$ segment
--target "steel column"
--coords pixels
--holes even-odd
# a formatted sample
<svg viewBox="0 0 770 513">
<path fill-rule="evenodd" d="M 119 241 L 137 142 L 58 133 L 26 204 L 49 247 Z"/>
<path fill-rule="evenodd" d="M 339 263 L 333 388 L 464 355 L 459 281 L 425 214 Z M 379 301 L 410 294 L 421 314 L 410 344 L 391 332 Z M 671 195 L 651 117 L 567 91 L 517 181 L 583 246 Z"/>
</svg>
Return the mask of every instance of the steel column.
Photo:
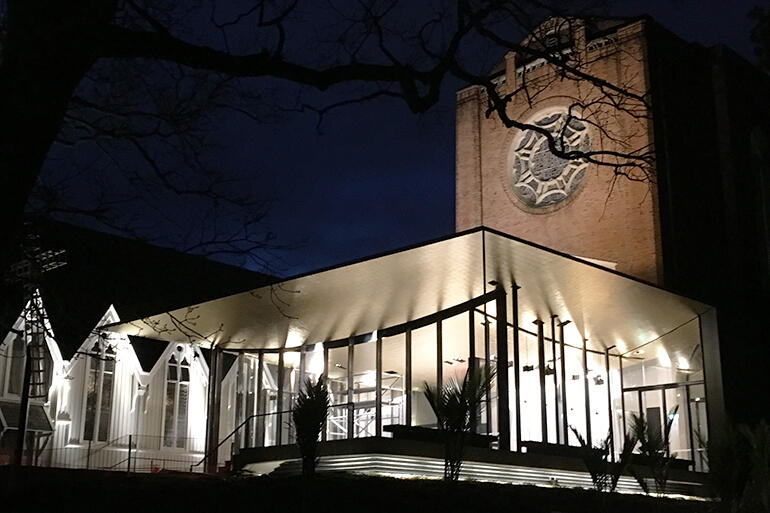
<svg viewBox="0 0 770 513">
<path fill-rule="evenodd" d="M 521 412 L 520 389 L 520 362 L 519 339 L 519 319 L 518 294 L 519 286 L 513 283 L 511 289 L 512 311 L 513 343 L 514 387 L 515 413 L 516 451 L 521 451 Z"/>
<path fill-rule="evenodd" d="M 353 369 L 354 365 L 354 338 L 351 334 L 348 341 L 347 377 L 348 395 L 348 404 L 347 409 L 348 413 L 347 424 L 348 431 L 347 435 L 348 439 L 354 438 L 354 413 L 355 411 L 353 401 L 354 403 L 354 395 L 353 391 L 354 383 Z"/>
<path fill-rule="evenodd" d="M 285 381 L 284 360 L 284 350 L 279 351 L 278 372 L 278 381 L 277 386 L 278 390 L 277 399 L 277 417 L 275 429 L 276 431 L 276 446 L 282 445 L 283 409 L 284 381 Z"/>
<path fill-rule="evenodd" d="M 329 349 L 324 343 L 323 348 L 323 366 L 322 377 L 325 386 L 331 395 L 331 390 L 329 386 L 328 378 L 329 362 Z M 321 437 L 322 441 L 327 441 L 328 423 L 328 414 L 327 419 L 324 424 L 322 431 Z"/>
<path fill-rule="evenodd" d="M 554 407 L 554 423 L 556 439 L 556 444 L 560 444 L 561 442 L 559 422 L 558 379 L 557 380 L 556 363 L 557 359 L 556 352 L 556 344 L 555 321 L 557 315 L 552 314 L 550 319 L 551 347 L 552 349 L 551 354 L 553 365 L 552 369 L 553 373 L 554 393 L 553 401 Z"/>
<path fill-rule="evenodd" d="M 613 413 L 611 397 L 610 367 L 610 357 L 609 352 L 611 348 L 605 348 L 605 367 L 607 379 L 606 381 L 607 393 L 608 417 L 611 461 L 615 460 L 614 438 L 613 417 Z"/>
<path fill-rule="evenodd" d="M 538 357 L 538 371 L 540 394 L 541 440 L 544 444 L 548 442 L 546 401 L 545 380 L 545 371 L 544 322 L 539 319 L 532 322 L 537 325 Z"/>
<path fill-rule="evenodd" d="M 583 338 L 583 369 L 584 373 L 583 377 L 584 387 L 585 416 L 587 441 L 590 446 L 592 443 L 590 402 L 590 394 L 588 378 L 587 347 L 587 339 Z"/>
<path fill-rule="evenodd" d="M 503 288 L 498 288 L 498 293 L 496 299 L 496 306 L 497 320 L 496 325 L 497 331 L 496 335 L 497 349 L 497 374 L 498 396 L 498 437 L 499 449 L 507 451 L 510 451 L 510 423 L 509 400 L 508 365 L 507 328 L 507 312 L 506 295 Z"/>
<path fill-rule="evenodd" d="M 627 432 L 626 418 L 625 397 L 624 383 L 623 366 L 623 358 L 622 353 L 619 357 L 619 369 L 620 379 L 621 395 L 622 425 L 624 439 Z"/>
<path fill-rule="evenodd" d="M 375 437 L 382 437 L 382 371 L 383 373 L 382 364 L 382 337 L 378 337 L 376 340 L 376 384 L 375 409 L 376 407 L 375 416 Z"/>
<path fill-rule="evenodd" d="M 442 326 L 442 321 L 438 320 L 436 323 L 436 382 L 437 392 L 440 394 L 443 387 L 443 349 Z"/>
<path fill-rule="evenodd" d="M 256 412 L 258 416 L 256 419 L 256 444 L 259 448 L 264 446 L 264 438 L 265 432 L 264 425 L 265 419 L 263 415 L 264 413 L 263 388 L 263 381 L 264 377 L 263 372 L 263 352 L 258 352 L 257 386 L 256 390 L 257 398 L 257 410 Z"/>
<path fill-rule="evenodd" d="M 405 420 L 407 426 L 411 426 L 412 424 L 412 352 L 411 348 L 412 344 L 411 330 L 407 330 L 405 333 L 405 372 L 406 376 L 405 380 L 406 402 Z"/>
<path fill-rule="evenodd" d="M 468 326 L 469 332 L 469 342 L 468 371 L 469 377 L 472 381 L 477 371 L 476 367 L 477 363 L 475 353 L 475 328 L 474 319 L 475 315 L 473 309 L 468 311 L 469 317 L 469 322 Z M 477 429 L 477 412 L 473 412 L 470 420 L 471 430 L 472 433 L 476 433 Z"/>
<path fill-rule="evenodd" d="M 566 371 L 565 348 L 565 338 L 564 327 L 572 321 L 567 320 L 559 323 L 560 332 L 559 339 L 560 337 L 561 376 L 562 388 L 561 392 L 562 414 L 562 429 L 564 436 L 564 444 L 569 446 L 568 415 L 566 385 Z"/>
</svg>

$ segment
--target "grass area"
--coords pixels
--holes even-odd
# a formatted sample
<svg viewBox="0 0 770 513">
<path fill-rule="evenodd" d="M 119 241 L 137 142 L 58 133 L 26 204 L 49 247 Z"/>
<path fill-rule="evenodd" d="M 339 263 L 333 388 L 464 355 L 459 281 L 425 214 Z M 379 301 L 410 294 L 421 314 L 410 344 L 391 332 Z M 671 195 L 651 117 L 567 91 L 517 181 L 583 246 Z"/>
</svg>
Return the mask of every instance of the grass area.
<svg viewBox="0 0 770 513">
<path fill-rule="evenodd" d="M 706 513 L 713 505 L 707 502 L 656 498 L 637 495 L 600 493 L 583 489 L 550 488 L 470 482 L 450 484 L 434 480 L 410 480 L 342 474 L 322 474 L 309 483 L 300 477 L 227 477 L 178 474 L 144 474 L 6 466 L 0 468 L 0 511 L 9 513 L 26 511 L 67 512 L 132 512 L 137 513 L 190 511 L 197 513 L 218 512 L 409 513 L 451 512 L 580 513 L 622 512 L 627 513 Z"/>
</svg>

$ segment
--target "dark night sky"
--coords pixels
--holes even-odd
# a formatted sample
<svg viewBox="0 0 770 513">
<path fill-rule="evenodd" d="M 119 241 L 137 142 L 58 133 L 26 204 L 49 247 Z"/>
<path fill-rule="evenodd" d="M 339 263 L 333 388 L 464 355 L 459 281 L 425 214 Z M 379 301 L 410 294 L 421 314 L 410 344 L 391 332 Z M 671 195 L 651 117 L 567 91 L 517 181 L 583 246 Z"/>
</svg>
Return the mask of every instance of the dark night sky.
<svg viewBox="0 0 770 513">
<path fill-rule="evenodd" d="M 238 138 L 231 157 L 253 158 L 254 153 L 266 151 L 263 171 L 276 174 L 276 202 L 267 221 L 284 242 L 303 241 L 301 249 L 283 252 L 289 275 L 453 233 L 454 226 L 454 91 L 446 88 L 436 112 L 420 117 L 413 116 L 405 106 L 395 101 L 381 101 L 343 110 L 325 120 L 322 134 L 316 133 L 313 115 L 291 117 L 287 122 L 254 130 Z M 681 37 L 707 45 L 725 44 L 748 58 L 753 57 L 748 35 L 752 24 L 745 15 L 756 2 L 748 0 L 734 1 L 650 1 L 619 2 L 614 14 L 631 15 L 646 12 Z"/>
<path fill-rule="evenodd" d="M 327 117 L 320 133 L 316 130 L 314 114 L 289 114 L 280 122 L 260 126 L 235 119 L 222 127 L 218 137 L 224 146 L 219 159 L 222 166 L 253 174 L 254 193 L 274 201 L 265 225 L 277 234 L 279 243 L 300 245 L 294 249 L 275 252 L 283 262 L 278 270 L 283 275 L 294 274 L 449 234 L 454 230 L 454 91 L 462 85 L 457 81 L 447 83 L 440 104 L 428 115 L 416 116 L 396 100 L 375 101 L 337 111 Z M 761 0 L 718 1 L 692 0 L 659 0 L 655 1 L 617 1 L 611 13 L 617 15 L 636 15 L 646 12 L 680 37 L 706 45 L 725 44 L 749 59 L 753 58 L 748 36 L 751 26 L 746 13 Z"/>
</svg>

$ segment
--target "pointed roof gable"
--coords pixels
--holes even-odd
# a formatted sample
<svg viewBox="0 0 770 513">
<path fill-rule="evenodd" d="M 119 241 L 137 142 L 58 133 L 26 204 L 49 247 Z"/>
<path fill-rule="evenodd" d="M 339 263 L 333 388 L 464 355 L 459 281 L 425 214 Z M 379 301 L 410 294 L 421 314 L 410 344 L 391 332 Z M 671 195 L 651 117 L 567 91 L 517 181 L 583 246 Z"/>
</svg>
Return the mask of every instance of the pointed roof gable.
<svg viewBox="0 0 770 513">
<path fill-rule="evenodd" d="M 50 321 L 63 357 L 69 359 L 97 325 L 112 304 L 122 319 L 135 319 L 173 306 L 177 307 L 253 288 L 275 280 L 270 276 L 217 262 L 201 257 L 59 222 L 45 221 L 38 229 L 43 249 L 66 249 L 66 265 L 44 274 L 40 288 Z M 9 328 L 21 310 L 23 303 L 20 287 L 4 285 L 6 292 L 0 313 L 3 329 Z"/>
</svg>

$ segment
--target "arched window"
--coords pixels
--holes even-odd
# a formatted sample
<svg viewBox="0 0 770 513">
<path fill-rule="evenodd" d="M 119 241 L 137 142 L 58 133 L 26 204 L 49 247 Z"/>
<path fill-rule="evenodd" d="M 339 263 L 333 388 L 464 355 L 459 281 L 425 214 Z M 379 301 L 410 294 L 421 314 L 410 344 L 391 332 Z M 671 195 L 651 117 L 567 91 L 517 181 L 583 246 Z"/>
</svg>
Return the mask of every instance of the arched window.
<svg viewBox="0 0 770 513">
<path fill-rule="evenodd" d="M 166 395 L 164 421 L 164 447 L 185 448 L 187 439 L 189 382 L 190 382 L 190 368 L 188 360 L 184 355 L 182 346 L 177 346 L 177 352 L 170 356 L 167 367 L 166 382 Z"/>
<path fill-rule="evenodd" d="M 115 370 L 115 350 L 111 347 L 98 341 L 91 347 L 86 366 L 86 400 L 83 439 L 93 441 L 107 441 L 109 436 L 112 407 L 114 374 Z"/>
</svg>

